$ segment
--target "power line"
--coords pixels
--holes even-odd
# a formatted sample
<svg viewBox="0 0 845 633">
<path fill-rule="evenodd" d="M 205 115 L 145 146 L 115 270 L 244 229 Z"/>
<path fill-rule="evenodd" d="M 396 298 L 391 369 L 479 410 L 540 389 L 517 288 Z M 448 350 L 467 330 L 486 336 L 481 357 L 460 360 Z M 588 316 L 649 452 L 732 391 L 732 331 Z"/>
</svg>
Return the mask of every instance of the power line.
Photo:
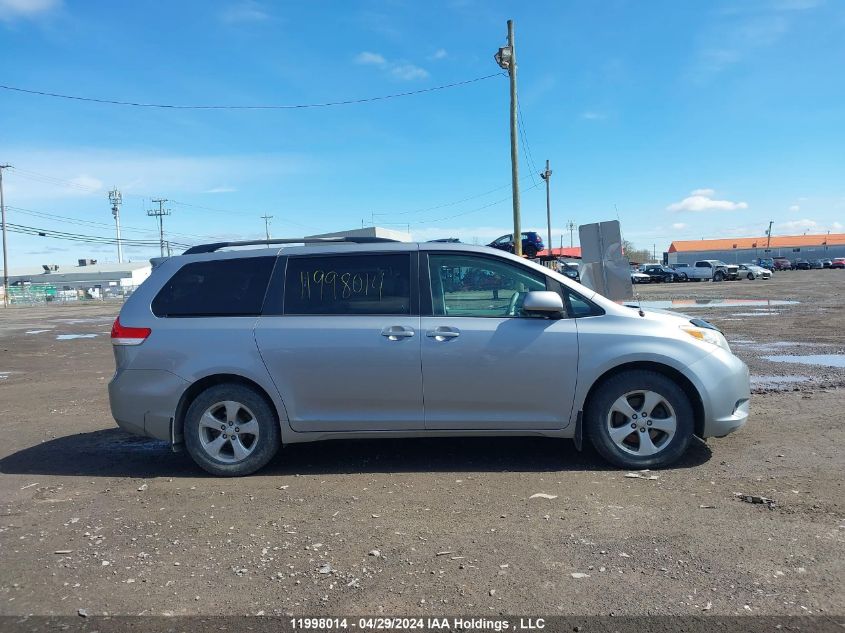
<svg viewBox="0 0 845 633">
<path fill-rule="evenodd" d="M 15 211 L 17 213 L 43 219 L 47 219 L 66 224 L 99 228 L 113 228 L 113 224 L 82 219 L 29 209 L 15 206 L 7 205 L 7 209 Z M 169 231 L 169 234 L 179 237 L 194 239 L 220 239 L 221 236 L 217 236 L 196 234 L 187 234 Z M 137 233 L 148 234 L 154 234 L 153 229 L 128 226 L 121 223 L 121 230 Z"/>
<path fill-rule="evenodd" d="M 532 172 L 539 172 L 534 161 L 528 140 L 527 133 L 524 121 L 524 117 L 522 111 L 521 106 L 518 101 L 518 120 L 526 154 L 527 161 Z"/>
<path fill-rule="evenodd" d="M 458 200 L 429 207 L 399 212 L 394 212 L 372 213 L 376 216 L 393 216 L 415 214 L 439 209 L 455 205 L 485 196 L 498 191 L 511 188 L 511 183 L 481 193 Z M 530 176 L 525 176 L 520 180 L 526 180 Z"/>
<path fill-rule="evenodd" d="M 87 97 L 35 90 L 0 84 L 0 88 L 10 91 L 48 97 L 112 105 L 152 108 L 176 109 L 213 110 L 277 110 L 318 108 L 366 103 L 421 94 L 459 87 L 503 75 L 497 72 L 489 75 L 418 90 L 372 97 L 305 104 L 269 105 L 187 105 L 134 102 L 111 99 Z"/>
<path fill-rule="evenodd" d="M 10 231 L 22 234 L 59 239 L 70 241 L 78 241 L 92 243 L 113 245 L 117 243 L 117 239 L 113 237 L 87 235 L 34 227 L 12 223 L 7 223 L 7 226 Z M 143 247 L 152 247 L 160 245 L 158 241 L 148 240 L 140 240 L 123 238 L 120 240 L 123 245 Z M 171 245 L 181 248 L 188 248 L 190 245 L 179 242 L 171 242 Z"/>
<path fill-rule="evenodd" d="M 501 204 L 512 199 L 510 196 L 509 196 L 476 208 L 461 212 L 450 216 L 413 222 L 410 224 L 424 224 L 438 222 L 448 220 L 467 215 Z M 523 192 L 527 192 L 537 188 L 541 183 L 536 183 L 531 186 L 526 188 Z"/>
</svg>

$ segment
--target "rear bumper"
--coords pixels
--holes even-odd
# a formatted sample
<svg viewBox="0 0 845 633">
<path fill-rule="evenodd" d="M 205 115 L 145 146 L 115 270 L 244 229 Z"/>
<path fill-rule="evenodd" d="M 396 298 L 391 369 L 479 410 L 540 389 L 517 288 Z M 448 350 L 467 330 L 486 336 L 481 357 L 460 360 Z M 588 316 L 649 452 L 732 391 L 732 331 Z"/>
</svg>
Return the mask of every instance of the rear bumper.
<svg viewBox="0 0 845 633">
<path fill-rule="evenodd" d="M 119 427 L 132 434 L 143 435 L 162 440 L 171 441 L 171 426 L 179 400 L 190 383 L 171 372 L 160 370 L 138 370 L 124 369 L 116 372 L 108 387 L 110 405 L 112 414 Z"/>
<path fill-rule="evenodd" d="M 720 349 L 691 366 L 700 382 L 699 388 L 705 415 L 702 437 L 722 437 L 735 431 L 745 424 L 749 416 L 750 382 L 749 370 L 741 360 L 729 352 Z"/>
</svg>

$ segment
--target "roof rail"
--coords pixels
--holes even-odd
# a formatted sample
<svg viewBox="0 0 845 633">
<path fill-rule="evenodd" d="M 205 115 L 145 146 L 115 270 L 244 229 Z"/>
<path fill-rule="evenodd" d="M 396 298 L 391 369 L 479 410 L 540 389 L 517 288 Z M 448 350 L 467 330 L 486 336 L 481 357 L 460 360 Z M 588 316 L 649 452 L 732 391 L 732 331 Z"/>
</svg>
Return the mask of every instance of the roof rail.
<svg viewBox="0 0 845 633">
<path fill-rule="evenodd" d="M 228 247 L 258 245 L 291 244 L 330 243 L 358 243 L 363 244 L 389 242 L 396 242 L 397 240 L 387 238 L 375 237 L 325 237 L 303 238 L 294 238 L 236 241 L 221 242 L 197 245 L 189 248 L 184 251 L 183 255 L 215 252 L 223 248 Z"/>
</svg>

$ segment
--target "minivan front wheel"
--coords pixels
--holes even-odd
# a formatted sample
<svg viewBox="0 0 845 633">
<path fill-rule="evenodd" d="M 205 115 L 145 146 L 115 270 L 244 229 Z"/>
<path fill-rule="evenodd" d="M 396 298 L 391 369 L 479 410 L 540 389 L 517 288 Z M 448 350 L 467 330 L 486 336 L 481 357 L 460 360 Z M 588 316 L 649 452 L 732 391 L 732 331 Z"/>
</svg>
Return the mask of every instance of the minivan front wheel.
<svg viewBox="0 0 845 633">
<path fill-rule="evenodd" d="M 592 397 L 585 413 L 585 430 L 596 450 L 611 463 L 626 468 L 647 468 L 668 466 L 683 455 L 693 435 L 693 409 L 686 394 L 673 380 L 657 372 L 645 370 L 636 370 L 617 374 L 600 385 Z"/>
<path fill-rule="evenodd" d="M 184 425 L 184 436 L 186 449 L 196 463 L 209 473 L 220 476 L 240 476 L 252 473 L 264 466 L 273 458 L 280 445 L 280 437 L 278 424 L 272 410 L 263 397 L 252 388 L 237 384 L 224 384 L 210 387 L 197 396 L 188 409 Z"/>
</svg>

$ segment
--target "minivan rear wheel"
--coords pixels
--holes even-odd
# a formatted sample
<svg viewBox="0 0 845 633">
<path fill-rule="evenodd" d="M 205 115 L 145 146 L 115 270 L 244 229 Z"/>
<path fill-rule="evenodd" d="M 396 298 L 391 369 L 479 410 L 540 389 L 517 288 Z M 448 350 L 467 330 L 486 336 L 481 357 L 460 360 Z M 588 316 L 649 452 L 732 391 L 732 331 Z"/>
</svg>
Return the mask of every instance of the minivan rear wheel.
<svg viewBox="0 0 845 633">
<path fill-rule="evenodd" d="M 209 473 L 220 476 L 241 476 L 253 473 L 265 465 L 274 457 L 280 445 L 280 434 L 276 417 L 265 399 L 255 389 L 239 384 L 223 384 L 210 387 L 198 395 L 190 405 L 186 414 L 183 433 L 187 451 L 198 465 Z"/>
<path fill-rule="evenodd" d="M 682 388 L 670 378 L 660 373 L 647 370 L 632 370 L 612 376 L 597 388 L 585 410 L 585 430 L 596 450 L 611 463 L 624 468 L 652 468 L 668 466 L 680 458 L 686 450 L 693 435 L 694 421 L 691 403 Z"/>
</svg>

